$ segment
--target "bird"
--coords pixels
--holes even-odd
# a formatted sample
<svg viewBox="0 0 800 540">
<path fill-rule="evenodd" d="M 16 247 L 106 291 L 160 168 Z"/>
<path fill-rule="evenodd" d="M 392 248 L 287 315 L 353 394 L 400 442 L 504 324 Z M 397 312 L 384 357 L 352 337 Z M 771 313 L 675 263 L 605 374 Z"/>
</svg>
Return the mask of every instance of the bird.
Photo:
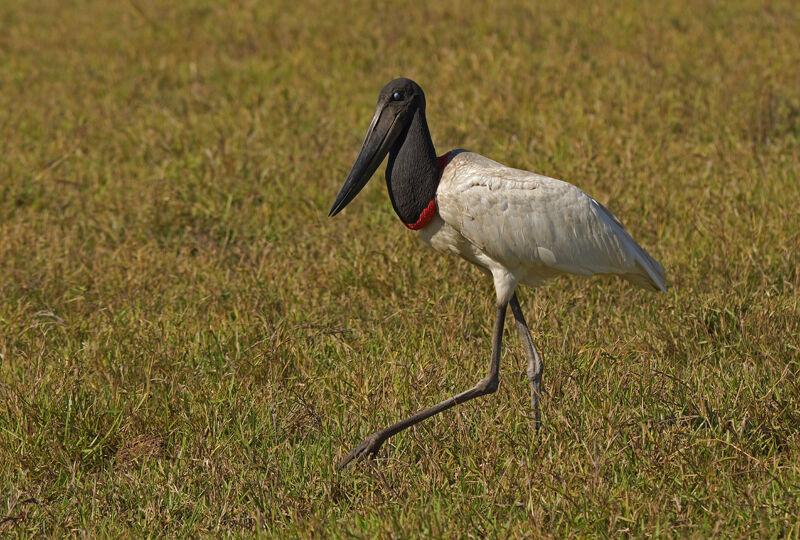
<svg viewBox="0 0 800 540">
<path fill-rule="evenodd" d="M 488 372 L 475 386 L 369 435 L 337 464 L 339 471 L 353 461 L 375 456 L 385 441 L 400 432 L 458 404 L 495 392 L 499 386 L 500 355 L 506 311 L 510 305 L 527 358 L 533 423 L 537 432 L 541 424 L 540 401 L 542 390 L 543 358 L 536 348 L 516 294 L 518 284 L 537 287 L 562 274 L 592 275 L 615 274 L 643 289 L 666 293 L 666 275 L 661 265 L 633 240 L 620 221 L 604 206 L 573 184 L 535 173 L 508 167 L 481 155 L 458 148 L 437 156 L 426 118 L 426 100 L 422 88 L 410 78 L 396 78 L 384 86 L 379 93 L 376 109 L 353 165 L 328 214 L 332 218 L 356 197 L 388 155 L 385 177 L 391 205 L 402 223 L 436 251 L 458 255 L 492 278 L 496 294 L 496 310 Z"/>
</svg>

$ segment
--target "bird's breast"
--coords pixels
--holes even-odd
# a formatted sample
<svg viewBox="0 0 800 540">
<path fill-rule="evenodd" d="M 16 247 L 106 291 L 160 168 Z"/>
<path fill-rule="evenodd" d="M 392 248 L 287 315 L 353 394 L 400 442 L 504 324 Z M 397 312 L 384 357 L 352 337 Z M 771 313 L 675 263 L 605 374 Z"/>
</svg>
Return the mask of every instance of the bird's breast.
<svg viewBox="0 0 800 540">
<path fill-rule="evenodd" d="M 455 254 L 476 265 L 488 274 L 496 264 L 487 254 L 472 243 L 456 229 L 444 221 L 437 212 L 427 226 L 418 230 L 421 240 L 438 252 Z"/>
</svg>

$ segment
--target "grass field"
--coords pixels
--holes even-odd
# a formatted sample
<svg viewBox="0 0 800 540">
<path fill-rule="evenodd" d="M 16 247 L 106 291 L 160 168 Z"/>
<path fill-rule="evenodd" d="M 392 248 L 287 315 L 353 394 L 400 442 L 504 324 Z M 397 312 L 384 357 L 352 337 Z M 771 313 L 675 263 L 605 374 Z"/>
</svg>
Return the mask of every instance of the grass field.
<svg viewBox="0 0 800 540">
<path fill-rule="evenodd" d="M 362 1 L 338 2 L 3 0 L 0 11 L 0 535 L 230 535 L 398 537 L 637 536 L 799 536 L 800 494 L 800 210 L 800 11 L 793 2 L 572 2 L 438 2 L 424 9 Z M 493 285 L 466 262 L 433 252 L 401 225 L 391 209 L 381 171 L 357 200 L 333 220 L 325 216 L 358 150 L 381 86 L 397 75 L 415 78 L 427 92 L 428 118 L 438 152 L 465 147 L 507 164 L 570 180 L 608 206 L 667 271 L 671 290 L 662 296 L 639 291 L 620 280 L 561 279 L 540 290 L 522 289 L 521 302 L 545 361 L 544 427 L 537 437 L 531 428 L 524 354 L 512 323 L 507 325 L 499 392 L 443 414 L 388 441 L 377 459 L 335 473 L 334 464 L 371 431 L 472 385 L 485 374 L 494 310 Z"/>
</svg>

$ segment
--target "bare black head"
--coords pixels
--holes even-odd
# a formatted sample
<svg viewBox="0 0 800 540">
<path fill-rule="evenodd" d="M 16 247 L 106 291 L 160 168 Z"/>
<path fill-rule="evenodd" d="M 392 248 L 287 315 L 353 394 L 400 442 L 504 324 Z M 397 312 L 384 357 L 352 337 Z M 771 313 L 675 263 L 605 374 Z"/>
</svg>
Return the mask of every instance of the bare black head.
<svg viewBox="0 0 800 540">
<path fill-rule="evenodd" d="M 391 81 L 383 87 L 379 94 L 378 105 L 382 101 L 390 103 L 400 109 L 420 108 L 424 110 L 425 106 L 425 98 L 423 90 L 417 83 L 410 79 L 406 78 L 398 78 Z"/>
<path fill-rule="evenodd" d="M 329 212 L 329 216 L 333 216 L 340 212 L 360 191 L 364 187 L 390 151 L 403 143 L 409 127 L 416 116 L 424 120 L 425 100 L 424 93 L 418 84 L 408 78 L 399 78 L 391 81 L 380 91 L 375 112 L 356 160 L 346 180 Z"/>
</svg>

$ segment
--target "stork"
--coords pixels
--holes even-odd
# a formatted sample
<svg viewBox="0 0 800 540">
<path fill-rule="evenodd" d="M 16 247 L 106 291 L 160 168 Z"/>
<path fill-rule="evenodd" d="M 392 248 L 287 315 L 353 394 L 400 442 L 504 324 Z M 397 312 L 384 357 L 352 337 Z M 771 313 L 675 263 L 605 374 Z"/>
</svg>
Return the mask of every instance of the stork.
<svg viewBox="0 0 800 540">
<path fill-rule="evenodd" d="M 370 435 L 338 464 L 340 470 L 353 460 L 375 455 L 387 438 L 453 406 L 496 391 L 499 385 L 500 353 L 506 310 L 510 304 L 527 357 L 534 427 L 540 428 L 540 401 L 543 361 L 533 342 L 515 292 L 519 283 L 535 287 L 565 272 L 578 275 L 615 274 L 644 289 L 666 292 L 664 269 L 625 230 L 620 221 L 600 203 L 570 183 L 526 171 L 510 168 L 480 155 L 462 150 L 452 150 L 437 158 L 425 116 L 426 102 L 422 88 L 409 78 L 398 78 L 388 83 L 379 93 L 376 110 L 352 169 L 328 214 L 334 217 L 361 191 L 388 153 L 389 157 L 385 175 L 391 204 L 401 221 L 437 251 L 455 253 L 492 277 L 496 291 L 496 312 L 488 374 L 473 387 Z"/>
</svg>

